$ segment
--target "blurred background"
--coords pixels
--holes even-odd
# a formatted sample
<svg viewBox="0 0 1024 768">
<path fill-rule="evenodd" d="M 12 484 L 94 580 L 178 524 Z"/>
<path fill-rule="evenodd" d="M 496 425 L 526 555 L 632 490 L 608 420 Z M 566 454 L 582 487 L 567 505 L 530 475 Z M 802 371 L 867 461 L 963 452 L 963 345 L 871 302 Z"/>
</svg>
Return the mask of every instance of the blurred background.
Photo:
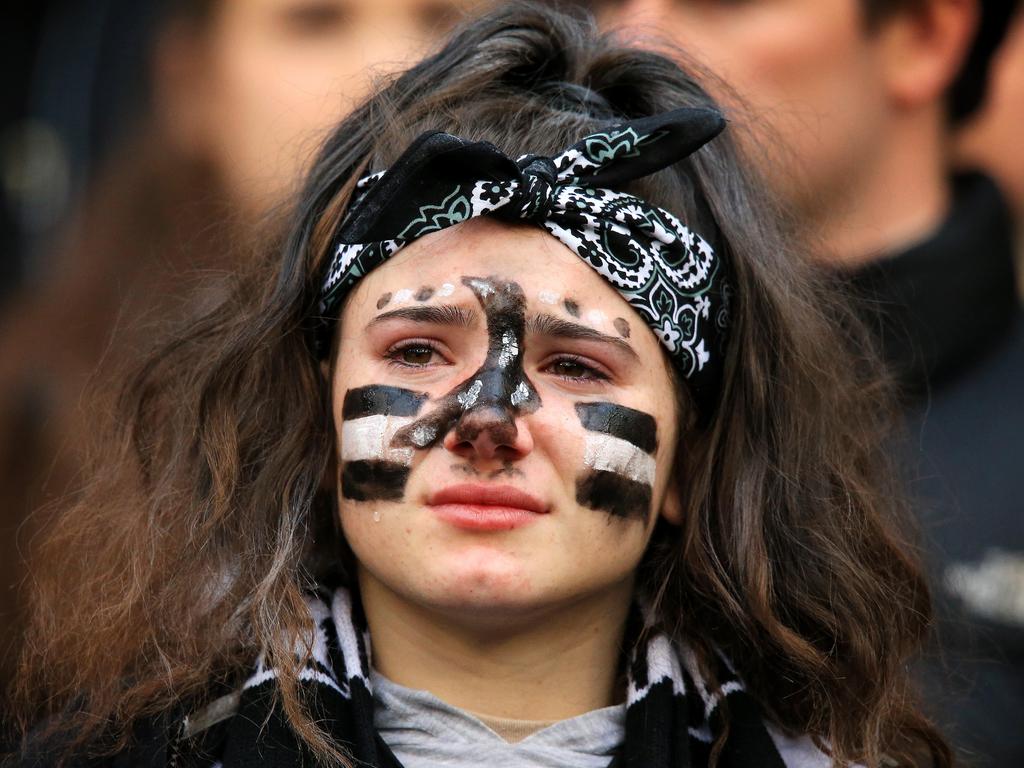
<svg viewBox="0 0 1024 768">
<path fill-rule="evenodd" d="M 579 0 L 610 32 L 708 69 L 708 88 L 723 102 L 748 154 L 827 270 L 859 301 L 899 384 L 907 422 L 906 443 L 893 447 L 906 467 L 941 617 L 935 647 L 917 664 L 932 715 L 951 733 L 968 766 L 1024 766 L 1024 315 L 1021 311 L 1024 204 L 1024 16 L 1010 0 Z M 0 684 L 10 677 L 18 635 L 23 558 L 46 515 L 33 511 L 57 503 L 82 483 L 82 452 L 104 402 L 92 394 L 170 318 L 181 317 L 214 300 L 247 244 L 270 240 L 321 138 L 380 80 L 432 49 L 459 20 L 500 0 L 6 0 L 0 44 L 0 504 Z"/>
<path fill-rule="evenodd" d="M 104 401 L 91 395 L 153 336 L 154 328 L 216 299 L 223 278 L 250 243 L 273 235 L 280 213 L 324 135 L 380 78 L 403 68 L 434 46 L 466 14 L 488 3 L 484 0 L 13 0 L 5 4 L 0 58 L 0 416 L 0 678 L 10 678 L 19 624 L 18 582 L 26 549 L 45 516 L 29 513 L 63 498 L 82 482 L 83 450 Z"/>
</svg>

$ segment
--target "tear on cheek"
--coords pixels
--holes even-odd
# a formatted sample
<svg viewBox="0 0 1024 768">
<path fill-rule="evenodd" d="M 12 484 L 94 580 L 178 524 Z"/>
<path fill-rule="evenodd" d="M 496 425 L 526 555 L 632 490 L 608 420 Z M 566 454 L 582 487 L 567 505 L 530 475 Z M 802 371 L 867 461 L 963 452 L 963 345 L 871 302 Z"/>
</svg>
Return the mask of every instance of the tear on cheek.
<svg viewBox="0 0 1024 768">
<path fill-rule="evenodd" d="M 341 432 L 341 463 L 339 479 L 341 494 L 344 498 L 356 501 L 396 501 L 403 499 L 413 457 L 413 449 L 392 447 L 392 442 L 396 433 L 413 422 L 427 396 L 408 390 L 384 386 L 369 386 L 351 390 L 345 394 Z"/>
</svg>

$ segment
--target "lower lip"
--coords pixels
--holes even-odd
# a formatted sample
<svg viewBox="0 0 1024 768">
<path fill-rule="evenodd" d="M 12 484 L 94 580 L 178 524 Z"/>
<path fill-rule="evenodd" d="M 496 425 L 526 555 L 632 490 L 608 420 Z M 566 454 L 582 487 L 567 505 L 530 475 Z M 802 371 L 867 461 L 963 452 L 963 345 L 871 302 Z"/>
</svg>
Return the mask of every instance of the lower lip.
<svg viewBox="0 0 1024 768">
<path fill-rule="evenodd" d="M 441 504 L 431 507 L 432 511 L 443 520 L 459 528 L 478 531 L 488 531 L 509 530 L 527 525 L 539 519 L 543 515 L 523 508 L 486 505 L 458 504 Z"/>
</svg>

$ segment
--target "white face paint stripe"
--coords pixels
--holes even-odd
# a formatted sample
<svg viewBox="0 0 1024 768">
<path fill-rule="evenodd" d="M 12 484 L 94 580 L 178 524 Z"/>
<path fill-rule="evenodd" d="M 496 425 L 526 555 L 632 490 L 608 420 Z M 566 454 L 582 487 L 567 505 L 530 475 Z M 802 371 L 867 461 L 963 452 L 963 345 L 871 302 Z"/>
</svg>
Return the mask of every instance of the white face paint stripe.
<svg viewBox="0 0 1024 768">
<path fill-rule="evenodd" d="M 412 448 L 392 448 L 391 442 L 396 432 L 414 421 L 416 417 L 403 417 L 383 415 L 374 415 L 355 419 L 342 421 L 341 455 L 342 461 L 376 460 L 385 460 L 408 465 L 412 463 L 414 452 Z"/>
<path fill-rule="evenodd" d="M 586 434 L 585 440 L 584 463 L 595 471 L 611 471 L 634 481 L 650 485 L 654 484 L 656 463 L 654 457 L 624 439 L 604 434 Z"/>
</svg>

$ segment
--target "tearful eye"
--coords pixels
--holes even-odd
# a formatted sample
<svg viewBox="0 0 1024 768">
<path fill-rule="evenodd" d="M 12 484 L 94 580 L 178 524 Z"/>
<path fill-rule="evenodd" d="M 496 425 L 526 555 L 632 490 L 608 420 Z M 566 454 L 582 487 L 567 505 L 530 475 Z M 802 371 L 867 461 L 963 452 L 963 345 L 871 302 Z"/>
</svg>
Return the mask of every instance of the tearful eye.
<svg viewBox="0 0 1024 768">
<path fill-rule="evenodd" d="M 573 358 L 561 358 L 552 362 L 548 367 L 549 372 L 566 379 L 576 381 L 589 380 L 604 380 L 608 377 L 601 371 L 581 360 Z"/>
<path fill-rule="evenodd" d="M 414 365 L 425 365 L 431 362 L 435 352 L 432 348 L 424 346 L 410 346 L 400 350 L 399 349 L 395 357 L 405 364 Z"/>
<path fill-rule="evenodd" d="M 396 345 L 387 351 L 385 355 L 391 365 L 408 368 L 417 368 L 430 367 L 444 361 L 443 355 L 432 345 L 425 342 L 413 341 L 400 345 Z"/>
<path fill-rule="evenodd" d="M 586 376 L 591 370 L 579 362 L 566 360 L 560 361 L 554 364 L 553 369 L 557 374 L 571 378 L 580 378 Z"/>
</svg>

